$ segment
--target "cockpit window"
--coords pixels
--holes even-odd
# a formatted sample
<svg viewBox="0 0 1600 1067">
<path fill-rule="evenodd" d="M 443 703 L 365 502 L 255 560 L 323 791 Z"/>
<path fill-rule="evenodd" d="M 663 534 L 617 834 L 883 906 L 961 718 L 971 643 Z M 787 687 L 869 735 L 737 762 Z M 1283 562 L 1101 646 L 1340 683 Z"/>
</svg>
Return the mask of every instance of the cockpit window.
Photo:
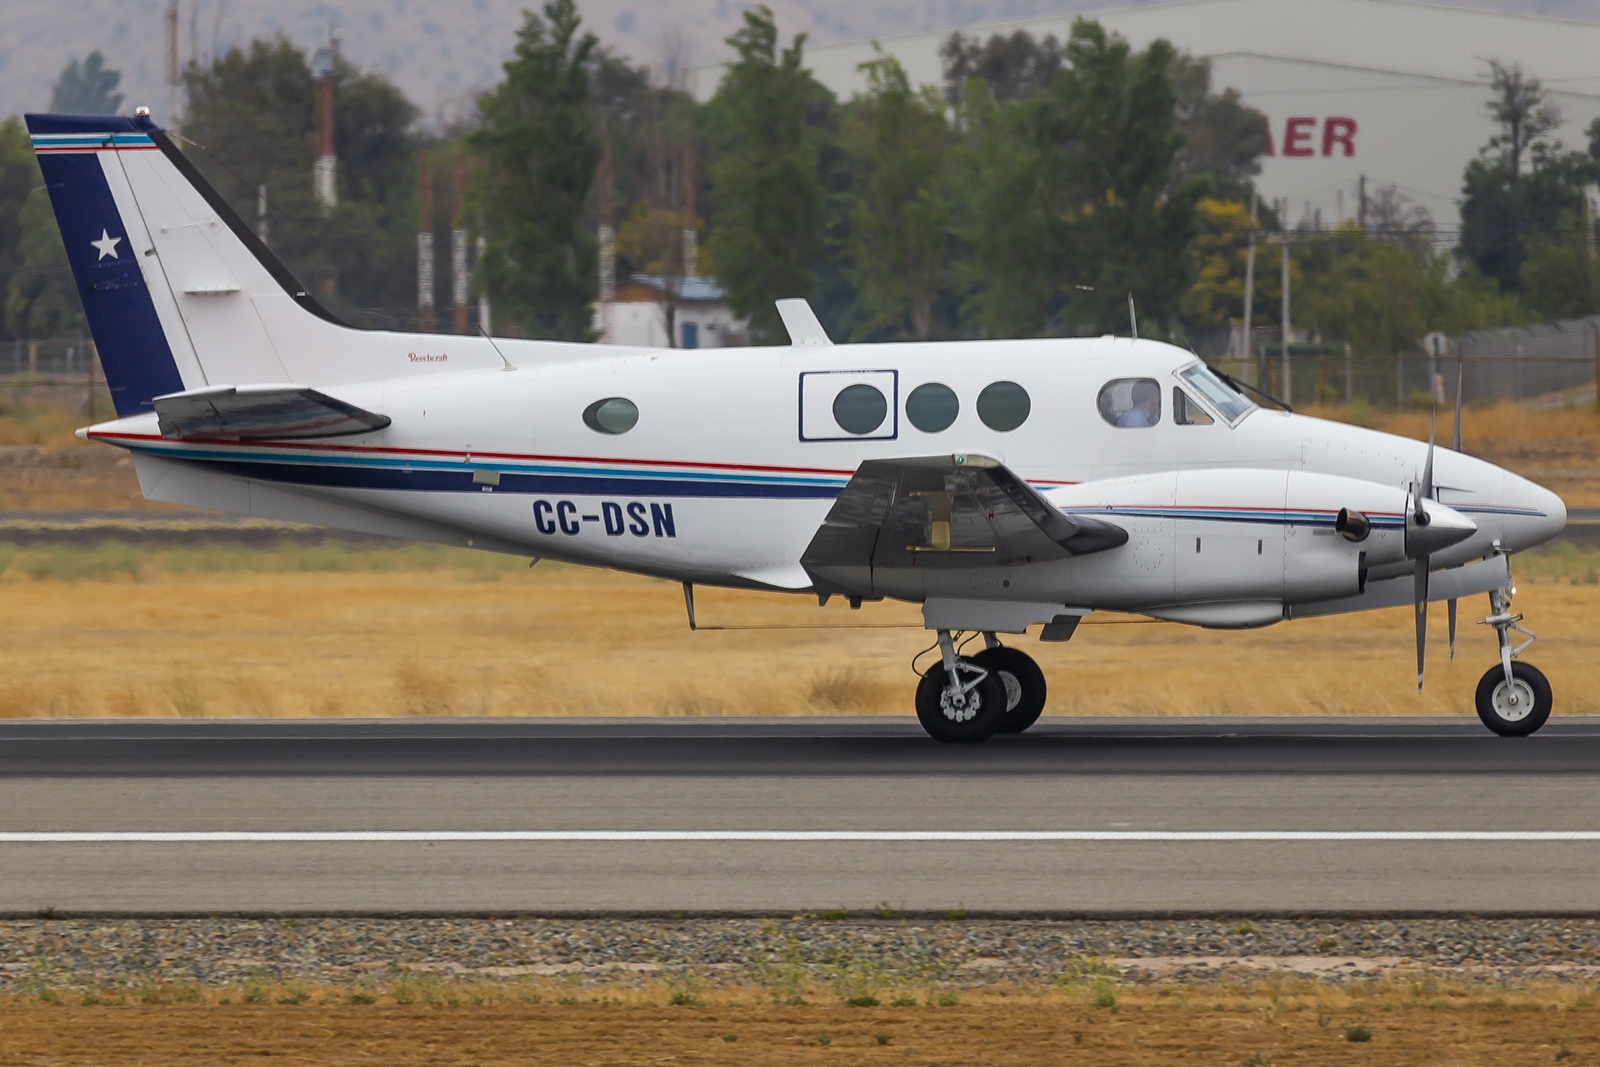
<svg viewBox="0 0 1600 1067">
<path fill-rule="evenodd" d="M 1156 425 L 1161 419 L 1161 388 L 1155 380 L 1147 378 L 1124 378 L 1108 382 L 1099 393 L 1098 408 L 1103 419 L 1114 426 L 1125 428 L 1142 428 Z"/>
<path fill-rule="evenodd" d="M 1173 422 L 1179 425 L 1214 425 L 1214 418 L 1179 386 L 1173 386 Z"/>
<path fill-rule="evenodd" d="M 1233 423 L 1241 416 L 1254 408 L 1254 404 L 1220 378 L 1209 367 L 1199 363 L 1181 372 L 1180 377 L 1191 384 L 1202 396 L 1217 408 L 1227 422 Z"/>
</svg>

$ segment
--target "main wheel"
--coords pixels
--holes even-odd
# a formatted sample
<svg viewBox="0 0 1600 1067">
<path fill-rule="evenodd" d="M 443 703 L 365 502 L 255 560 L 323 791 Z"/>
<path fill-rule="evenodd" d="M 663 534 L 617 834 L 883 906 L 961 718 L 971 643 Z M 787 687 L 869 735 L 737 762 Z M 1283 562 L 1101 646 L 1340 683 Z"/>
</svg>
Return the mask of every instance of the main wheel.
<svg viewBox="0 0 1600 1067">
<path fill-rule="evenodd" d="M 946 685 L 946 671 L 942 663 L 936 663 L 923 677 L 917 688 L 915 704 L 920 723 L 931 737 L 942 742 L 978 742 L 986 740 L 995 732 L 1005 715 L 1006 701 L 1005 688 L 997 673 L 991 670 L 987 677 L 967 693 L 965 707 L 953 706 Z"/>
<path fill-rule="evenodd" d="M 1043 673 L 1034 660 L 1024 652 L 1014 648 L 1000 646 L 987 648 L 971 657 L 972 662 L 999 675 L 1006 694 L 1006 708 L 996 733 L 1020 733 L 1032 726 L 1040 718 L 1046 703 L 1046 683 Z"/>
<path fill-rule="evenodd" d="M 1497 664 L 1484 674 L 1477 687 L 1475 702 L 1480 719 L 1492 732 L 1505 737 L 1518 737 L 1531 735 L 1543 726 L 1551 714 L 1553 700 L 1551 687 L 1542 672 L 1530 664 L 1517 661 L 1512 663 L 1512 681 L 1508 686 L 1503 667 Z M 1514 690 L 1516 697 L 1515 703 L 1510 699 Z"/>
</svg>

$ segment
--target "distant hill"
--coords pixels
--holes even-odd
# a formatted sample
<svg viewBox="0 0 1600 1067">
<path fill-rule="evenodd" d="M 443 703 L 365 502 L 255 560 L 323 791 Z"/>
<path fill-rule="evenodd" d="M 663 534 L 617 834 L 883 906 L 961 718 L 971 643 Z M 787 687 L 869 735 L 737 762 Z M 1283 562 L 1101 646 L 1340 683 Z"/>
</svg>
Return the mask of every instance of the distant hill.
<svg viewBox="0 0 1600 1067">
<path fill-rule="evenodd" d="M 450 118 L 468 108 L 474 94 L 498 81 L 500 64 L 509 56 L 523 7 L 540 7 L 543 0 L 181 0 L 180 51 L 183 61 L 281 31 L 303 47 L 325 42 L 330 28 L 340 37 L 345 55 L 358 65 L 389 75 L 433 120 Z M 167 93 L 162 84 L 164 0 L 0 0 L 0 115 L 45 107 L 57 74 L 70 57 L 100 49 L 124 75 L 125 110 L 147 103 L 159 120 L 168 114 Z M 786 35 L 805 30 L 816 43 L 968 27 L 989 22 L 1131 5 L 1089 0 L 769 0 Z M 728 54 L 722 40 L 741 25 L 740 11 L 749 4 L 732 0 L 579 0 L 586 23 L 609 47 L 659 71 L 674 50 L 680 67 L 717 62 Z M 1600 21 L 1600 0 L 1484 0 L 1464 6 Z"/>
</svg>

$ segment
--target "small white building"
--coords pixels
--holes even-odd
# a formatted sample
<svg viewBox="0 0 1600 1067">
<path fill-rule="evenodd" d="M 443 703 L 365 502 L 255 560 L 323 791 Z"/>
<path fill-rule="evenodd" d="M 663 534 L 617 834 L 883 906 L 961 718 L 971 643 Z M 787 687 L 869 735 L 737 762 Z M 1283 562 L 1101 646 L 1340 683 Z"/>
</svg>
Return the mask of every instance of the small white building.
<svg viewBox="0 0 1600 1067">
<path fill-rule="evenodd" d="M 595 304 L 595 328 L 601 335 L 601 343 L 647 347 L 710 348 L 748 345 L 748 322 L 734 316 L 723 291 L 710 277 L 690 276 L 675 280 L 678 299 L 669 302 L 666 283 L 660 276 L 635 275 L 617 285 L 612 299 Z M 675 320 L 669 335 L 669 316 Z M 668 315 L 675 302 L 676 315 Z"/>
</svg>

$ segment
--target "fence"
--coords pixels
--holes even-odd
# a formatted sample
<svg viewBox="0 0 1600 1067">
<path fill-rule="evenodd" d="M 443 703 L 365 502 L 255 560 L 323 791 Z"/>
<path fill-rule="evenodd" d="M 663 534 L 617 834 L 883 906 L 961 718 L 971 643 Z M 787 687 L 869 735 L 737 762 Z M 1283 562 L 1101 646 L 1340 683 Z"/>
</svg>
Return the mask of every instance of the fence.
<svg viewBox="0 0 1600 1067">
<path fill-rule="evenodd" d="M 1549 407 L 1594 404 L 1596 379 L 1600 372 L 1600 316 L 1531 326 L 1477 331 L 1452 339 L 1437 359 L 1423 352 L 1420 345 L 1398 354 L 1363 353 L 1343 344 L 1290 343 L 1286 362 L 1282 343 L 1254 339 L 1248 360 L 1228 350 L 1223 338 L 1209 338 L 1201 350 L 1214 365 L 1250 385 L 1296 405 L 1363 401 L 1377 407 L 1398 408 L 1453 404 L 1459 373 L 1465 402 L 1526 401 Z"/>
</svg>

